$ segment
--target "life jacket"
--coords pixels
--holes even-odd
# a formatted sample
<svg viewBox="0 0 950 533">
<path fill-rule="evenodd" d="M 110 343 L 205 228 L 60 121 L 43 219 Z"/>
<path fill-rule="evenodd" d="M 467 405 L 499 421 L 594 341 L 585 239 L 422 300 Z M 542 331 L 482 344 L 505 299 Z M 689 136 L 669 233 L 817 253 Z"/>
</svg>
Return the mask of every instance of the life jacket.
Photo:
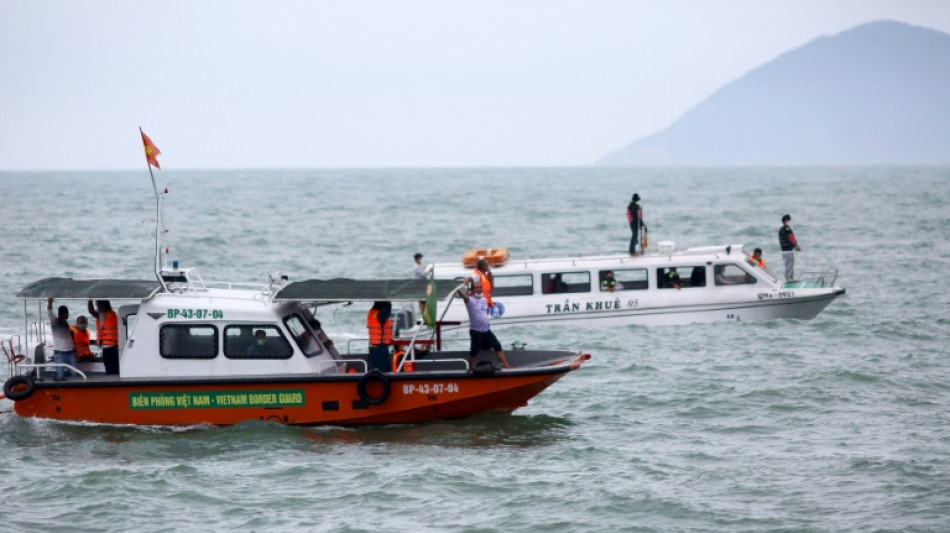
<svg viewBox="0 0 950 533">
<path fill-rule="evenodd" d="M 757 260 L 751 255 L 750 254 L 749 259 L 754 263 L 755 263 L 762 268 L 766 268 L 766 262 L 762 259 Z"/>
<path fill-rule="evenodd" d="M 391 319 L 387 318 L 382 325 L 379 321 L 379 310 L 371 308 L 367 315 L 367 319 L 366 323 L 369 335 L 369 341 L 370 345 L 392 345 L 392 326 Z"/>
<path fill-rule="evenodd" d="M 639 223 L 642 218 L 642 213 L 641 208 L 638 201 L 636 202 L 631 202 L 627 207 L 627 219 L 630 224 L 636 222 L 639 227 Z"/>
<path fill-rule="evenodd" d="M 399 367 L 399 363 L 406 355 L 404 350 L 398 348 L 392 355 L 392 371 L 396 372 Z M 414 370 L 414 365 L 413 361 L 406 360 L 403 366 L 402 371 L 406 372 L 410 372 Z"/>
<path fill-rule="evenodd" d="M 490 309 L 493 306 L 491 298 L 492 285 L 489 276 L 477 269 L 473 272 L 478 275 L 480 279 L 480 283 L 482 290 L 482 294 L 485 299 L 487 304 Z"/>
<path fill-rule="evenodd" d="M 794 236 L 793 231 L 788 225 L 784 225 L 779 231 L 779 235 L 780 247 L 782 251 L 793 251 L 798 242 Z"/>
<path fill-rule="evenodd" d="M 72 332 L 75 351 L 78 360 L 89 359 L 94 359 L 94 355 L 89 348 L 90 340 L 90 335 L 87 329 L 83 329 L 76 326 L 70 326 L 70 331 Z"/>
<path fill-rule="evenodd" d="M 108 311 L 99 313 L 96 319 L 97 339 L 100 347 L 118 347 L 118 323 L 117 314 L 113 311 Z"/>
</svg>

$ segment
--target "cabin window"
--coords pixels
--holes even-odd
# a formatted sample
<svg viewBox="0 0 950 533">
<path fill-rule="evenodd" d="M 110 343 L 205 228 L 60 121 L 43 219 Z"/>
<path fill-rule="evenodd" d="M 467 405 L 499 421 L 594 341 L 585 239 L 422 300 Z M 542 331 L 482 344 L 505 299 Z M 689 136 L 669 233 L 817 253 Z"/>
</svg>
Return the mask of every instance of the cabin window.
<svg viewBox="0 0 950 533">
<path fill-rule="evenodd" d="M 231 359 L 287 359 L 291 357 L 293 352 L 291 347 L 278 327 L 273 324 L 256 325 L 252 324 L 226 326 L 224 334 L 224 350 L 225 356 Z"/>
<path fill-rule="evenodd" d="M 622 270 L 603 270 L 599 272 L 600 286 L 601 292 L 610 292 L 610 284 L 607 280 L 612 277 L 614 281 L 613 286 L 613 291 L 642 290 L 648 289 L 648 273 L 647 269 L 626 269 Z M 613 276 L 608 276 L 609 272 Z"/>
<path fill-rule="evenodd" d="M 573 293 L 590 292 L 590 272 L 562 272 L 560 273 L 547 273 L 541 275 L 542 290 L 543 294 L 562 293 Z"/>
<path fill-rule="evenodd" d="M 216 357 L 218 352 L 218 329 L 212 325 L 192 324 L 166 324 L 161 327 L 160 334 L 160 353 L 163 358 L 174 359 L 212 359 Z"/>
<path fill-rule="evenodd" d="M 303 318 L 296 314 L 287 316 L 284 320 L 285 325 L 293 337 L 296 343 L 306 357 L 312 357 L 323 353 L 323 347 L 315 340 L 316 336 Z"/>
<path fill-rule="evenodd" d="M 706 287 L 706 272 L 704 264 L 694 266 L 685 266 L 658 268 L 656 272 L 658 289 L 676 289 L 678 284 L 680 289 L 702 287 Z M 678 275 L 678 281 L 671 278 L 669 274 L 674 272 Z"/>
<path fill-rule="evenodd" d="M 727 264 L 723 265 L 714 265 L 714 280 L 716 286 L 721 286 L 743 284 L 753 284 L 757 282 L 756 278 L 735 264 Z"/>
<path fill-rule="evenodd" d="M 522 275 L 508 275 L 494 276 L 494 283 L 492 287 L 492 297 L 503 296 L 529 295 L 533 294 L 533 278 L 529 273 Z"/>
</svg>

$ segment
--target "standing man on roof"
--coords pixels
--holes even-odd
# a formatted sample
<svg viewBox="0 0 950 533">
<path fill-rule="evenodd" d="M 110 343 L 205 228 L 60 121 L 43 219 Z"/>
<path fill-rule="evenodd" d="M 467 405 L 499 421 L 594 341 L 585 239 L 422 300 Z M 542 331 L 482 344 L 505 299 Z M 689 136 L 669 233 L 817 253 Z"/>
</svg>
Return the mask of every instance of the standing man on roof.
<svg viewBox="0 0 950 533">
<path fill-rule="evenodd" d="M 90 299 L 87 305 L 89 313 L 96 319 L 97 338 L 95 342 L 100 348 L 106 373 L 110 375 L 119 375 L 118 325 L 117 314 L 112 310 L 110 301 L 98 300 L 95 307 Z"/>
<path fill-rule="evenodd" d="M 642 216 L 642 210 L 639 203 L 640 197 L 638 193 L 634 193 L 631 202 L 628 204 L 626 213 L 632 234 L 629 249 L 630 256 L 637 256 L 637 246 L 639 243 L 640 228 L 644 226 Z"/>
<path fill-rule="evenodd" d="M 801 251 L 800 247 L 790 225 L 791 218 L 789 214 L 785 214 L 782 218 L 783 225 L 778 232 L 779 241 L 785 266 L 785 280 L 794 280 L 794 264 L 795 262 L 794 251 Z"/>
<path fill-rule="evenodd" d="M 422 264 L 423 254 L 417 252 L 414 256 L 413 279 L 420 280 L 428 280 L 428 275 L 433 269 L 433 264 L 425 265 Z M 421 315 L 425 315 L 426 304 L 425 300 L 420 300 L 418 303 Z"/>
</svg>

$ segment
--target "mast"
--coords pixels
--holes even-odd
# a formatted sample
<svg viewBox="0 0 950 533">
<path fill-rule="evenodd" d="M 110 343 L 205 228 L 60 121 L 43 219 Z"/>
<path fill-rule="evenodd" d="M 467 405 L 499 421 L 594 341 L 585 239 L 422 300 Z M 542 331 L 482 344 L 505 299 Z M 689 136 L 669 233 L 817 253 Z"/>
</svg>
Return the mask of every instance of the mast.
<svg viewBox="0 0 950 533">
<path fill-rule="evenodd" d="M 168 233 L 164 223 L 163 216 L 162 201 L 163 195 L 167 193 L 167 189 L 160 191 L 157 186 L 152 169 L 153 164 L 158 166 L 156 157 L 160 153 L 151 141 L 144 133 L 140 126 L 140 130 L 145 148 L 147 166 L 151 180 L 156 202 L 155 250 L 155 275 L 164 292 L 168 292 L 168 288 L 161 274 L 163 266 L 161 253 L 162 233 Z"/>
</svg>

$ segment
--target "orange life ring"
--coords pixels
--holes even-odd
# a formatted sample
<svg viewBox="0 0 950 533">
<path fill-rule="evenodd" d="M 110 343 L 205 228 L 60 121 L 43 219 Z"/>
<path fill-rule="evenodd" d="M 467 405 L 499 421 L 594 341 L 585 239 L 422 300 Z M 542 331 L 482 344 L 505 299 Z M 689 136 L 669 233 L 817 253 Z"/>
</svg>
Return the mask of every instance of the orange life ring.
<svg viewBox="0 0 950 533">
<path fill-rule="evenodd" d="M 497 248 L 495 249 L 472 249 L 465 253 L 463 257 L 463 265 L 466 267 L 475 267 L 479 259 L 484 258 L 491 267 L 503 265 L 509 259 L 510 255 L 507 248 Z"/>
</svg>

